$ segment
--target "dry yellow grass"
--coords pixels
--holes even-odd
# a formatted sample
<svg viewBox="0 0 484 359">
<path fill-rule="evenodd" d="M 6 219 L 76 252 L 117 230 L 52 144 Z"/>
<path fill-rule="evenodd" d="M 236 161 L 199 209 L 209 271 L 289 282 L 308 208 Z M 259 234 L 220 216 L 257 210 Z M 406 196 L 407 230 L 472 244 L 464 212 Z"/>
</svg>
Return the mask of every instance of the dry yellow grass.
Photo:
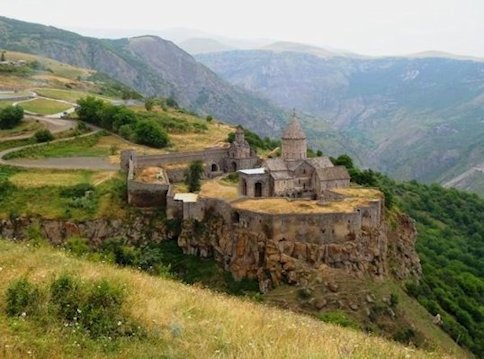
<svg viewBox="0 0 484 359">
<path fill-rule="evenodd" d="M 379 199 L 383 197 L 383 195 L 379 190 L 375 189 L 359 187 L 349 187 L 345 188 L 336 188 L 331 191 L 350 197 L 354 197 L 372 199 Z"/>
<path fill-rule="evenodd" d="M 10 181 L 16 186 L 26 188 L 36 188 L 46 186 L 70 186 L 82 183 L 91 183 L 94 185 L 98 185 L 102 183 L 116 175 L 116 173 L 111 171 L 101 171 L 95 172 L 80 170 L 76 171 L 68 170 L 37 170 L 33 170 L 19 172 L 10 177 Z"/>
<path fill-rule="evenodd" d="M 387 358 L 446 358 L 442 353 L 429 353 L 409 348 L 355 331 L 323 323 L 308 317 L 220 294 L 192 286 L 184 285 L 172 280 L 152 277 L 131 269 L 120 269 L 106 264 L 96 263 L 70 258 L 65 253 L 47 248 L 35 249 L 0 241 L 0 257 L 2 280 L 0 284 L 0 291 L 4 293 L 9 282 L 24 276 L 34 282 L 44 283 L 60 273 L 67 272 L 81 276 L 84 280 L 103 279 L 125 285 L 128 293 L 125 307 L 148 332 L 148 339 L 140 341 L 120 341 L 116 351 L 104 351 L 82 346 L 72 348 L 59 333 L 23 331 L 7 323 L 4 314 L 0 314 L 0 353 L 3 358 L 29 357 L 68 358 L 88 357 L 93 358 L 242 358 Z M 4 313 L 4 301 L 0 301 L 0 312 Z M 178 335 L 173 335 L 173 328 L 178 328 Z"/>
<path fill-rule="evenodd" d="M 324 204 L 319 204 L 318 201 L 308 200 L 290 200 L 282 198 L 263 198 L 261 199 L 246 199 L 233 204 L 235 208 L 250 210 L 257 212 L 277 214 L 313 213 L 350 213 L 355 211 L 357 207 L 368 204 L 368 200 L 365 198 L 349 198 L 339 201 L 331 201 Z"/>
<path fill-rule="evenodd" d="M 201 197 L 218 198 L 223 199 L 229 201 L 233 201 L 239 197 L 238 190 L 238 183 L 230 183 L 219 179 L 215 180 L 204 181 L 201 188 L 200 195 Z"/>
<path fill-rule="evenodd" d="M 215 123 L 207 124 L 209 129 L 207 132 L 197 133 L 174 134 L 170 134 L 170 138 L 173 145 L 173 149 L 176 151 L 195 151 L 204 149 L 210 147 L 227 147 L 229 143 L 225 142 L 230 132 L 234 132 L 234 128 L 225 124 Z"/>
</svg>

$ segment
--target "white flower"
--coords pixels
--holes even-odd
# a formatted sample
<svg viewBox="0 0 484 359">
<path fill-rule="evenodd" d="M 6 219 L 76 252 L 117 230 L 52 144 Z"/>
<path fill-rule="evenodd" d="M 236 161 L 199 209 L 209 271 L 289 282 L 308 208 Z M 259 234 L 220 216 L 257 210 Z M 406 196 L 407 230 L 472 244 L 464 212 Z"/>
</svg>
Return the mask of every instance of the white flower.
<svg viewBox="0 0 484 359">
<path fill-rule="evenodd" d="M 119 321 L 117 323 L 118 326 L 122 325 L 122 323 L 123 322 Z"/>
<path fill-rule="evenodd" d="M 21 316 L 24 317 L 26 317 L 26 312 L 22 312 Z"/>
</svg>

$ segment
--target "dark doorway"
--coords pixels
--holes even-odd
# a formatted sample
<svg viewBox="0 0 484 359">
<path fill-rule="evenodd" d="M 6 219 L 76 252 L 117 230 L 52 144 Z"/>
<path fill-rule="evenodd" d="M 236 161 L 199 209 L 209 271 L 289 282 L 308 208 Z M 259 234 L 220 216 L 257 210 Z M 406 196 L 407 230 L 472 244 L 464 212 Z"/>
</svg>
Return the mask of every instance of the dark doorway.
<svg viewBox="0 0 484 359">
<path fill-rule="evenodd" d="M 231 165 L 232 172 L 236 172 L 237 170 L 237 164 L 236 162 L 232 162 Z"/>
<path fill-rule="evenodd" d="M 238 224 L 240 221 L 240 216 L 238 212 L 234 212 L 232 215 L 232 221 L 234 224 Z"/>
<path fill-rule="evenodd" d="M 211 170 L 212 172 L 216 172 L 218 171 L 218 167 L 217 164 L 212 164 L 211 166 Z"/>
<path fill-rule="evenodd" d="M 247 194 L 247 183 L 245 179 L 242 179 L 242 186 L 241 191 L 243 196 L 246 196 Z"/>
<path fill-rule="evenodd" d="M 257 197 L 262 197 L 262 183 L 258 182 L 256 184 L 255 182 L 254 196 Z"/>
</svg>

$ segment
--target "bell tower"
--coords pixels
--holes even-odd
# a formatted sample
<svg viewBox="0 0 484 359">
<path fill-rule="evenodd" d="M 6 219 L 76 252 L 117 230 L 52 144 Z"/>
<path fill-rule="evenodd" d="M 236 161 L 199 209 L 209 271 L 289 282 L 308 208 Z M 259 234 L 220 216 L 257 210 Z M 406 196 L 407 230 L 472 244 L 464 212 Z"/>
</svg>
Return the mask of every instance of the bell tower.
<svg viewBox="0 0 484 359">
<path fill-rule="evenodd" d="M 291 161 L 302 160 L 307 158 L 307 141 L 305 133 L 304 133 L 294 110 L 291 121 L 287 127 L 284 131 L 282 137 L 282 156 L 283 160 L 287 161 Z"/>
</svg>

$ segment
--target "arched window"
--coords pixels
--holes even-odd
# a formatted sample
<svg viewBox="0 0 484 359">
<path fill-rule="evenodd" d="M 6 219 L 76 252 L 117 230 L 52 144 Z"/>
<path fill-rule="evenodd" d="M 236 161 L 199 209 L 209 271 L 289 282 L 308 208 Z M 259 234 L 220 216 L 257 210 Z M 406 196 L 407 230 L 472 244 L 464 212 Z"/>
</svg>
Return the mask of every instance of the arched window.
<svg viewBox="0 0 484 359">
<path fill-rule="evenodd" d="M 211 171 L 214 172 L 218 172 L 218 168 L 217 164 L 213 163 L 211 166 Z"/>
</svg>

